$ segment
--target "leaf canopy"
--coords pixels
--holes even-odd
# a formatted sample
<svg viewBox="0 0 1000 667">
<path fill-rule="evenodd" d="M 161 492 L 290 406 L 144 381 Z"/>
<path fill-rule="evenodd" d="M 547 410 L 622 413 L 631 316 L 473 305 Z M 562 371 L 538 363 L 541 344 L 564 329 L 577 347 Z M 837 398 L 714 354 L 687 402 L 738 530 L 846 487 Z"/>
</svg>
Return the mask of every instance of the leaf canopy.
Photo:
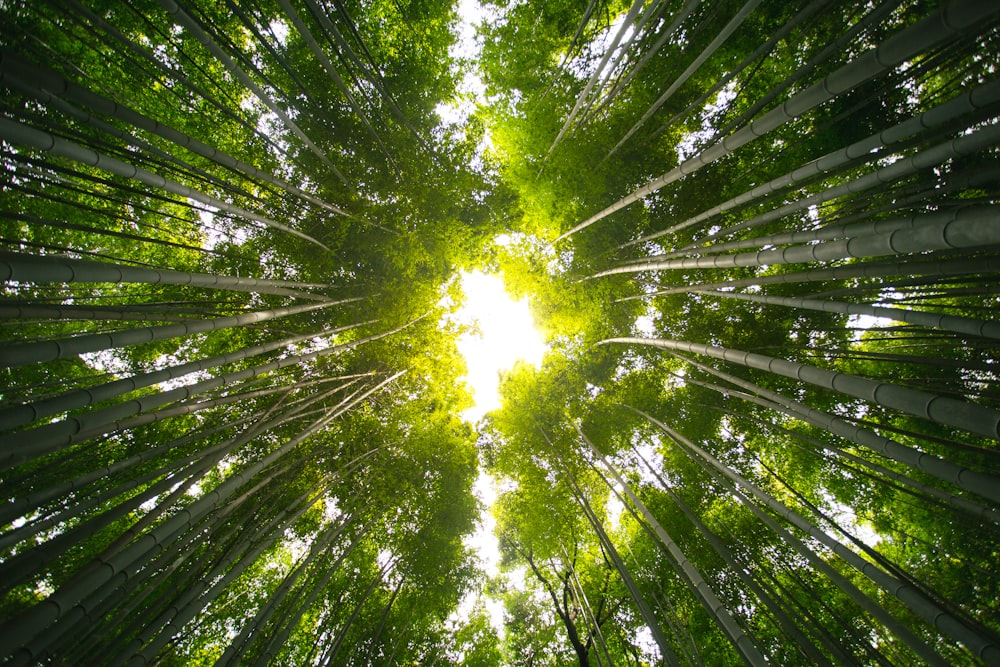
<svg viewBox="0 0 1000 667">
<path fill-rule="evenodd" d="M 43 2 L 0 5 L 0 325 L 4 342 L 0 372 L 0 659 L 4 664 L 463 665 L 999 664 L 1000 398 L 997 388 L 998 191 L 1000 10 L 986 2 L 800 2 L 483 2 L 473 55 L 458 46 L 460 8 L 442 0 Z M 456 274 L 473 268 L 502 273 L 512 295 L 528 298 L 550 348 L 540 369 L 520 363 L 502 376 L 503 406 L 472 426 L 458 417 L 472 403 L 448 314 L 461 302 Z M 499 575 L 482 571 L 468 536 L 491 511 L 502 558 Z M 472 491 L 481 471 L 494 476 L 500 496 L 486 509 Z M 502 619 L 492 619 L 483 595 L 503 605 Z M 476 75 L 486 94 L 470 100 Z"/>
</svg>

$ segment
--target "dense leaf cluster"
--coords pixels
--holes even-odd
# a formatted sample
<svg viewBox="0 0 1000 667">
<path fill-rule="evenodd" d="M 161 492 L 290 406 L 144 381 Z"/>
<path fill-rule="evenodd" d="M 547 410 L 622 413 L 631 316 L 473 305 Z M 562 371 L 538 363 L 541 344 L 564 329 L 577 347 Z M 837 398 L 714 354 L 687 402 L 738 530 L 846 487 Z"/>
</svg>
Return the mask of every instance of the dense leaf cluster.
<svg viewBox="0 0 1000 667">
<path fill-rule="evenodd" d="M 1000 660 L 996 595 L 997 485 L 996 304 L 996 79 L 983 57 L 998 46 L 995 10 L 920 3 L 654 3 L 592 4 L 572 22 L 558 3 L 495 3 L 500 18 L 486 30 L 482 66 L 500 104 L 490 108 L 500 170 L 519 196 L 515 230 L 543 239 L 497 261 L 518 291 L 529 294 L 554 347 L 541 370 L 521 366 L 504 378 L 504 409 L 489 417 L 481 442 L 489 468 L 504 481 L 496 513 L 508 570 L 522 573 L 531 596 L 554 611 L 545 625 L 508 625 L 508 645 L 530 647 L 522 664 L 535 664 L 560 641 L 565 664 L 988 664 Z M 525 592 L 511 591 L 507 610 L 517 619 Z"/>
<path fill-rule="evenodd" d="M 455 49 L 456 8 L 439 0 L 164 0 L 127 3 L 41 0 L 0 6 L 0 327 L 0 590 L 0 659 L 4 664 L 467 665 L 999 664 L 1000 396 L 997 392 L 998 162 L 1000 11 L 982 2 L 538 1 L 484 3 L 477 62 Z M 519 364 L 502 379 L 503 406 L 474 428 L 457 417 L 470 402 L 448 312 L 458 301 L 456 272 L 474 267 L 502 272 L 512 294 L 528 297 L 551 348 L 541 369 Z M 471 488 L 483 466 L 502 490 L 494 510 L 504 572 L 491 580 L 480 571 L 467 540 L 482 509 Z M 442 122 L 438 105 L 463 101 L 462 79 L 475 63 L 487 94 L 464 122 Z M 481 602 L 459 618 L 460 600 L 480 592 L 503 602 L 503 633 L 496 633 Z"/>
</svg>

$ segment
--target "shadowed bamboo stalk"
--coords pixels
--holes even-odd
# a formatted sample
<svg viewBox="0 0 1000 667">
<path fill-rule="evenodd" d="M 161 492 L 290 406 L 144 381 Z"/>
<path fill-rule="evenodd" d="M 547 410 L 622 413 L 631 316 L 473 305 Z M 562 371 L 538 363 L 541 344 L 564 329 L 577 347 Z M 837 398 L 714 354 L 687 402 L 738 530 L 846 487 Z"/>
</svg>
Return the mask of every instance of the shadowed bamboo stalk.
<svg viewBox="0 0 1000 667">
<path fill-rule="evenodd" d="M 241 554 L 238 550 L 230 551 L 225 558 L 216 561 L 211 571 L 169 604 L 154 621 L 145 625 L 142 631 L 119 651 L 119 658 L 142 648 L 142 656 L 153 655 L 183 629 L 184 625 L 194 618 L 253 563 L 267 549 L 272 546 L 282 533 L 307 512 L 329 487 L 333 480 L 325 478 L 289 504 L 256 533 L 255 538 Z M 152 638 L 152 643 L 142 646 Z"/>
<path fill-rule="evenodd" d="M 954 37 L 970 26 L 990 20 L 1000 11 L 992 5 L 971 0 L 955 0 L 924 19 L 902 30 L 821 80 L 789 98 L 782 104 L 671 170 L 575 226 L 555 239 L 553 245 L 613 213 L 733 152 L 738 148 L 754 141 L 808 111 L 888 71 L 893 67 Z"/>
<path fill-rule="evenodd" d="M 562 473 L 569 482 L 575 501 L 579 506 L 593 529 L 607 557 L 618 573 L 626 589 L 657 644 L 665 661 L 672 667 L 680 664 L 667 638 L 664 634 L 647 601 L 638 587 L 631 573 L 601 523 L 600 519 L 593 511 L 585 493 L 562 455 L 543 430 L 538 427 L 543 437 L 558 458 Z"/>
<path fill-rule="evenodd" d="M 995 477 L 976 472 L 857 427 L 833 415 L 812 408 L 781 395 L 694 361 L 677 353 L 678 358 L 736 385 L 757 393 L 757 396 L 688 378 L 688 382 L 780 412 L 793 418 L 813 425 L 888 457 L 969 491 L 967 479 L 978 477 L 985 478 L 982 483 L 986 494 L 996 489 L 998 482 Z M 818 440 L 808 439 L 814 446 L 856 463 L 918 491 L 958 510 L 966 512 L 973 516 L 1000 524 L 1000 510 L 923 483 Z M 802 434 L 793 433 L 796 437 L 805 438 Z M 942 476 L 942 471 L 949 471 L 948 476 Z"/>
<path fill-rule="evenodd" d="M 669 26 L 659 31 L 657 39 L 643 54 L 633 68 L 616 82 L 614 86 L 605 96 L 598 109 L 607 107 L 617 96 L 644 68 L 650 60 L 671 38 L 677 31 L 686 19 L 700 4 L 702 0 L 688 0 L 679 13 L 674 16 Z M 604 159 L 610 158 L 610 152 Z M 598 113 L 594 111 L 591 115 Z"/>
<path fill-rule="evenodd" d="M 71 492 L 85 489 L 95 482 L 114 478 L 117 474 L 144 463 L 152 461 L 176 448 L 182 447 L 195 440 L 241 425 L 251 418 L 246 417 L 203 430 L 196 430 L 158 446 L 142 450 L 137 454 L 117 460 L 113 463 L 96 468 L 89 472 L 63 481 L 53 486 L 39 488 L 28 480 L 24 480 L 21 484 L 27 491 L 0 508 L 0 524 L 6 524 L 55 499 Z M 156 472 L 164 472 L 179 462 L 172 461 Z M 181 465 L 191 462 L 186 458 L 180 460 Z M 125 484 L 117 488 L 115 493 L 120 493 Z"/>
<path fill-rule="evenodd" d="M 188 272 L 156 268 L 147 268 L 81 259 L 62 255 L 31 255 L 0 250 L 0 281 L 36 283 L 40 284 L 63 283 L 160 284 L 183 285 L 224 290 L 289 296 L 318 301 L 328 301 L 328 297 L 301 291 L 310 288 L 330 288 L 330 285 Z"/>
<path fill-rule="evenodd" d="M 917 260 L 907 258 L 899 260 L 878 260 L 852 263 L 846 265 L 809 269 L 742 279 L 725 280 L 680 286 L 675 286 L 620 298 L 618 302 L 647 299 L 665 295 L 685 293 L 697 289 L 725 289 L 758 285 L 804 285 L 811 282 L 836 281 L 860 278 L 898 278 L 898 281 L 882 281 L 881 285 L 887 287 L 899 287 L 948 278 L 986 273 L 994 273 L 1000 270 L 1000 256 L 971 256 L 960 258 Z"/>
<path fill-rule="evenodd" d="M 202 450 L 186 459 L 190 459 L 190 465 L 182 471 L 162 480 L 138 495 L 134 496 L 38 545 L 19 553 L 0 564 L 4 587 L 12 587 L 41 570 L 46 564 L 63 555 L 66 550 L 118 519 L 139 508 L 142 503 L 168 491 L 167 497 L 161 500 L 135 524 L 104 549 L 102 555 L 108 557 L 117 552 L 148 527 L 192 486 L 226 455 L 238 449 L 262 434 L 302 416 L 305 409 L 325 398 L 322 394 L 308 399 L 298 406 L 288 406 L 279 414 L 272 416 L 282 402 L 277 401 L 243 432 Z M 176 439 L 169 444 L 175 447 L 180 447 L 195 439 L 202 439 L 214 433 L 214 429 Z M 160 415 L 155 413 L 122 425 L 128 427 L 148 423 Z M 67 520 L 78 516 L 83 503 L 62 513 Z M 160 412 L 175 413 L 187 413 L 183 408 Z M 343 401 L 335 409 L 343 406 Z"/>
<path fill-rule="evenodd" d="M 678 507 L 684 515 L 698 530 L 737 576 L 764 604 L 777 621 L 783 632 L 812 664 L 833 666 L 829 660 L 798 627 L 793 620 L 773 597 L 757 581 L 751 574 L 748 567 L 740 563 L 728 545 L 705 524 L 680 496 L 675 493 L 660 473 L 640 452 L 637 446 L 633 444 L 632 451 L 646 468 L 656 479 L 661 487 Z"/>
<path fill-rule="evenodd" d="M 566 118 L 563 124 L 542 160 L 542 164 L 544 164 L 563 138 L 572 125 L 590 93 L 600 79 L 609 61 L 614 54 L 625 34 L 641 11 L 645 0 L 635 0 L 612 39 L 611 43 L 602 55 L 601 59 L 595 71 L 589 78 L 583 89 L 577 97 L 574 106 Z"/>
<path fill-rule="evenodd" d="M 126 178 L 133 179 L 147 185 L 181 197 L 188 198 L 237 216 L 294 235 L 329 251 L 329 247 L 310 236 L 265 216 L 250 211 L 118 159 L 97 152 L 65 139 L 6 118 L 0 118 L 0 137 L 10 142 L 68 158 Z"/>
<path fill-rule="evenodd" d="M 225 117 L 240 125 L 248 134 L 260 140 L 276 153 L 291 162 L 291 156 L 280 141 L 276 141 L 255 126 L 256 120 L 252 123 L 187 76 L 182 68 L 171 66 L 165 59 L 161 59 L 152 51 L 131 40 L 101 16 L 83 5 L 77 0 L 61 0 L 61 5 L 67 7 L 84 19 L 83 23 L 96 27 L 105 34 L 97 37 L 103 42 L 109 42 L 118 46 L 117 51 L 131 61 L 133 66 L 140 67 L 142 62 L 147 63 L 157 70 L 161 76 L 153 80 L 165 89 L 171 89 L 176 82 L 213 107 Z M 201 114 L 196 106 L 185 103 L 182 108 L 189 113 Z M 129 52 L 136 58 L 128 57 Z"/>
<path fill-rule="evenodd" d="M 187 320 L 174 324 L 145 327 L 99 334 L 85 334 L 66 338 L 45 340 L 31 343 L 14 344 L 0 349 L 0 366 L 14 367 L 72 357 L 88 353 L 103 351 L 196 334 L 243 326 L 314 311 L 335 305 L 361 300 L 365 297 L 357 297 L 351 299 L 305 304 L 201 320 Z"/>
<path fill-rule="evenodd" d="M 311 436 L 325 428 L 340 414 L 352 408 L 402 375 L 404 370 L 388 378 L 338 410 L 331 410 L 276 449 L 253 464 L 234 474 L 186 508 L 105 561 L 98 562 L 96 567 L 80 574 L 43 601 L 0 626 L 0 654 L 15 656 L 15 660 L 32 659 L 42 651 L 54 637 L 44 631 L 55 622 L 68 628 L 89 612 L 79 604 L 92 592 L 114 581 L 124 587 L 151 552 L 158 552 L 169 542 L 216 508 L 220 506 L 242 486 L 260 472 L 284 456 Z"/>
<path fill-rule="evenodd" d="M 754 252 L 724 255 L 713 255 L 667 260 L 647 259 L 595 273 L 592 278 L 624 273 L 686 269 L 707 269 L 763 266 L 815 262 L 829 262 L 840 259 L 876 257 L 922 253 L 939 250 L 978 250 L 983 247 L 1000 243 L 1000 227 L 989 223 L 996 217 L 994 207 L 957 208 L 941 214 L 917 215 L 868 235 Z M 993 127 L 1000 138 L 1000 125 Z M 847 266 L 842 269 L 849 272 L 853 267 Z"/>
<path fill-rule="evenodd" d="M 994 80 L 957 96 L 908 120 L 811 161 L 787 173 L 665 229 L 618 246 L 624 248 L 675 233 L 708 220 L 714 217 L 818 176 L 838 173 L 856 161 L 870 158 L 873 151 L 890 147 L 927 130 L 940 127 L 961 116 L 985 109 L 1000 101 L 1000 80 Z M 797 238 L 785 242 L 783 235 L 774 240 L 761 239 L 758 244 L 750 240 L 714 245 L 709 250 L 717 251 L 790 242 L 802 242 Z M 835 238 L 827 235 L 838 226 L 828 226 L 817 232 L 823 234 L 819 238 Z M 677 252 L 665 255 L 666 259 L 682 253 Z M 803 231 L 792 234 L 807 234 L 811 232 Z M 845 230 L 844 236 L 852 235 Z"/>
<path fill-rule="evenodd" d="M 264 630 L 266 625 L 278 610 L 281 604 L 287 597 L 296 583 L 308 570 L 311 564 L 319 557 L 328 555 L 326 551 L 357 518 L 358 514 L 350 514 L 338 522 L 332 522 L 323 529 L 320 535 L 312 541 L 308 554 L 295 565 L 278 586 L 267 598 L 266 602 L 253 618 L 247 620 L 239 635 L 229 644 L 226 650 L 216 663 L 217 665 L 240 664 L 245 653 L 249 646 Z M 148 664 L 151 658 L 155 656 L 159 647 L 154 644 L 141 654 L 133 655 L 128 664 L 138 666 Z M 351 547 L 359 542 L 355 539 Z"/>
<path fill-rule="evenodd" d="M 750 489 L 741 485 L 741 477 L 681 434 L 650 415 L 630 406 L 624 406 L 632 410 L 663 431 L 688 455 L 711 475 L 726 480 L 732 487 L 741 503 L 749 509 L 779 537 L 783 543 L 792 547 L 856 603 L 881 623 L 928 664 L 945 667 L 946 663 L 941 656 L 891 614 L 880 604 L 873 600 L 822 558 L 810 547 L 784 528 L 771 516 L 751 501 L 744 491 Z"/>
<path fill-rule="evenodd" d="M 760 0 L 748 0 L 716 36 L 694 60 L 672 83 L 646 111 L 642 116 L 625 134 L 608 153 L 605 159 L 609 158 L 635 134 L 667 101 L 715 52 L 743 23 L 760 3 Z"/>
<path fill-rule="evenodd" d="M 30 430 L 17 432 L 0 437 L 0 444 L 4 449 L 4 456 L 0 460 L 0 469 L 5 469 L 70 445 L 75 442 L 107 433 L 123 427 L 118 421 L 168 403 L 185 400 L 197 394 L 240 382 L 291 366 L 295 366 L 326 356 L 339 353 L 398 332 L 411 324 L 411 322 L 392 330 L 354 341 L 298 355 L 294 355 L 237 371 L 233 371 L 186 386 L 140 397 L 134 400 L 65 419 L 59 422 L 42 425 Z M 188 409 L 181 405 L 181 410 Z"/>
<path fill-rule="evenodd" d="M 315 338 L 332 335 L 358 327 L 372 324 L 376 320 L 369 320 L 328 330 L 295 336 L 268 343 L 245 348 L 232 352 L 168 367 L 159 371 L 141 374 L 86 388 L 73 390 L 0 410 L 0 431 L 4 432 L 51 416 L 122 396 L 130 392 L 228 364 L 247 359 Z"/>
<path fill-rule="evenodd" d="M 722 630 L 746 663 L 755 666 L 762 666 L 768 664 L 754 641 L 739 625 L 733 617 L 725 603 L 720 600 L 697 567 L 693 564 L 662 526 L 645 504 L 641 501 L 618 471 L 585 435 L 580 427 L 576 425 L 577 432 L 582 440 L 602 463 L 625 493 L 631 503 L 638 511 L 676 563 L 685 582 L 696 595 L 715 622 Z M 609 488 L 614 489 L 612 484 L 608 483 Z"/>
<path fill-rule="evenodd" d="M 903 0 L 881 0 L 873 6 L 864 6 L 862 10 L 868 10 L 866 14 L 857 21 L 852 21 L 843 33 L 825 45 L 811 58 L 754 102 L 749 108 L 724 127 L 717 129 L 711 141 L 715 142 L 735 129 L 741 127 L 750 119 L 766 108 L 783 93 L 805 77 L 816 70 L 824 63 L 844 52 L 854 39 L 873 33 L 877 27 L 891 17 Z M 654 132 L 655 136 L 668 128 L 662 126 Z"/>
<path fill-rule="evenodd" d="M 652 423 L 659 427 L 673 439 L 709 463 L 739 487 L 748 491 L 760 501 L 801 530 L 820 542 L 905 605 L 914 613 L 934 628 L 962 644 L 974 655 L 988 664 L 1000 664 L 1000 646 L 995 643 L 992 637 L 983 635 L 949 612 L 908 581 L 903 580 L 861 557 L 802 516 L 773 497 L 707 452 L 668 426 L 645 413 L 640 413 Z"/>
<path fill-rule="evenodd" d="M 361 108 L 358 102 L 334 66 L 330 58 L 321 47 L 289 0 L 278 0 L 280 6 L 311 51 L 351 107 L 355 114 L 362 122 L 369 133 L 389 160 L 392 161 L 391 154 L 367 116 Z"/>
<path fill-rule="evenodd" d="M 284 191 L 337 214 L 348 215 L 345 211 L 295 186 L 272 174 L 242 161 L 217 148 L 204 143 L 168 125 L 153 119 L 127 106 L 66 80 L 55 72 L 36 64 L 25 61 L 12 54 L 0 51 L 0 82 L 10 79 L 21 87 L 23 91 L 40 99 L 50 95 L 58 100 L 60 96 L 141 129 L 155 134 L 196 154 L 211 160 L 219 165 L 274 186 Z"/>
<path fill-rule="evenodd" d="M 380 569 L 355 605 L 347 619 L 340 628 L 334 640 L 328 649 L 323 664 L 330 665 L 342 646 L 347 636 L 348 631 L 356 621 L 365 603 L 379 585 L 383 583 L 387 575 L 394 567 L 398 559 L 398 555 L 393 555 Z"/>
<path fill-rule="evenodd" d="M 695 252 L 705 243 L 749 229 L 753 229 L 795 213 L 799 213 L 841 197 L 856 196 L 860 193 L 875 189 L 880 191 L 895 182 L 903 180 L 932 167 L 940 169 L 944 164 L 993 148 L 1000 142 L 1000 129 L 995 125 L 975 130 L 968 130 L 960 136 L 900 158 L 891 164 L 841 184 L 832 186 L 815 193 L 700 238 L 695 242 L 679 248 L 677 252 Z"/>
<path fill-rule="evenodd" d="M 703 109 L 706 102 L 712 99 L 732 81 L 745 73 L 752 63 L 770 57 L 779 42 L 786 39 L 794 30 L 823 10 L 830 4 L 830 0 L 814 0 L 788 21 L 779 28 L 773 31 L 766 41 L 759 46 L 713 85 L 685 108 L 677 113 L 650 134 L 655 137 L 667 130 L 676 122 L 688 116 L 694 111 Z M 753 70 L 748 77 L 753 78 Z M 761 63 L 756 66 L 760 67 Z"/>
<path fill-rule="evenodd" d="M 991 321 L 970 317 L 956 316 L 917 310 L 799 297 L 784 297 L 725 291 L 692 289 L 691 293 L 720 298 L 727 298 L 757 303 L 848 315 L 861 315 L 908 323 L 929 328 L 936 328 L 967 336 L 974 336 L 992 338 L 1000 338 L 1000 322 Z"/>
<path fill-rule="evenodd" d="M 268 93 L 248 76 L 229 55 L 225 53 L 197 21 L 174 0 L 160 0 L 160 4 L 167 13 L 196 39 L 217 59 L 225 66 L 227 70 L 275 114 L 283 123 L 343 184 L 347 185 L 348 181 L 343 174 L 330 160 L 327 156 L 275 102 Z"/>
<path fill-rule="evenodd" d="M 1000 439 L 1000 412 L 990 408 L 945 396 L 908 388 L 862 377 L 750 352 L 690 342 L 629 337 L 602 340 L 597 345 L 617 344 L 646 345 L 666 350 L 699 354 L 798 380 L 893 409 L 995 439 Z M 995 490 L 989 497 L 997 497 Z"/>
</svg>

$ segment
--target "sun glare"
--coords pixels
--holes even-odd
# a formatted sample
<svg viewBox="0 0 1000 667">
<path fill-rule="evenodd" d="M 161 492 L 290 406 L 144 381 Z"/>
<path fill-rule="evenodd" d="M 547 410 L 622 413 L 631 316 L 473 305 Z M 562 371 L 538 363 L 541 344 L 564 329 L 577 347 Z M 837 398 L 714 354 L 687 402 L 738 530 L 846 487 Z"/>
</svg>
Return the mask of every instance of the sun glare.
<svg viewBox="0 0 1000 667">
<path fill-rule="evenodd" d="M 464 420 L 474 423 L 489 411 L 499 408 L 501 404 L 498 391 L 500 372 L 511 368 L 519 359 L 540 367 L 546 347 L 534 324 L 526 300 L 514 302 L 506 292 L 501 278 L 476 271 L 461 274 L 462 290 L 465 296 L 465 303 L 453 320 L 472 327 L 473 331 L 459 337 L 457 345 L 467 364 L 466 380 L 473 393 L 474 406 L 463 413 Z M 499 576 L 499 545 L 494 531 L 496 523 L 490 511 L 497 494 L 495 479 L 482 470 L 473 490 L 485 508 L 475 532 L 466 543 L 476 551 L 486 574 L 491 577 Z M 454 615 L 455 621 L 466 622 L 477 601 L 487 609 L 495 632 L 503 633 L 503 603 L 479 591 L 468 594 Z"/>
<path fill-rule="evenodd" d="M 519 359 L 539 367 L 546 348 L 529 312 L 527 301 L 513 301 L 508 295 L 500 278 L 476 271 L 462 274 L 462 286 L 467 302 L 458 312 L 456 321 L 472 326 L 475 332 L 461 336 L 456 344 L 467 362 L 468 372 L 466 379 L 472 390 L 475 406 L 462 414 L 465 420 L 476 423 L 485 413 L 500 407 L 498 388 L 500 371 L 511 368 Z"/>
</svg>

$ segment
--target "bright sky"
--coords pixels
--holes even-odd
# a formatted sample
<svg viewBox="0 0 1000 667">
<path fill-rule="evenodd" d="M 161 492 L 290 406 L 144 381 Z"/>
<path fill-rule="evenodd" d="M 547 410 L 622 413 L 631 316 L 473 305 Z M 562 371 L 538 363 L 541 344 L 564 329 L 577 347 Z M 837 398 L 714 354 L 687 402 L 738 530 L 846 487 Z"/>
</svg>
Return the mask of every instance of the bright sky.
<svg viewBox="0 0 1000 667">
<path fill-rule="evenodd" d="M 474 407 L 462 413 L 464 420 L 475 423 L 487 412 L 500 407 L 498 388 L 500 372 L 510 368 L 520 359 L 539 367 L 547 347 L 534 325 L 526 300 L 515 302 L 510 299 L 500 277 L 476 271 L 461 274 L 462 290 L 465 295 L 465 304 L 452 319 L 474 327 L 474 332 L 460 336 L 457 344 L 466 361 L 468 372 L 466 379 L 473 393 Z M 494 531 L 496 523 L 490 511 L 497 494 L 494 479 L 482 470 L 473 489 L 486 508 L 469 543 L 476 551 L 487 576 L 497 576 L 500 557 L 498 544 Z M 478 600 L 488 608 L 495 631 L 502 632 L 502 602 L 473 593 L 459 607 L 456 620 L 466 619 Z"/>
<path fill-rule="evenodd" d="M 455 58 L 461 58 L 476 61 L 481 51 L 481 46 L 476 37 L 476 26 L 486 18 L 486 12 L 477 0 L 459 0 L 457 7 L 459 21 L 456 26 L 456 41 L 450 49 L 450 55 Z M 440 103 L 435 109 L 439 116 L 446 124 L 464 124 L 475 108 L 477 102 L 484 101 L 485 85 L 474 67 L 466 70 L 457 88 L 462 97 L 449 104 Z"/>
<path fill-rule="evenodd" d="M 467 381 L 473 394 L 474 406 L 463 413 L 463 419 L 474 424 L 486 413 L 500 407 L 498 388 L 500 372 L 511 368 L 520 359 L 539 367 L 546 347 L 534 324 L 526 300 L 515 302 L 510 299 L 500 277 L 475 271 L 461 274 L 462 290 L 466 297 L 465 304 L 457 313 L 455 320 L 474 327 L 474 333 L 461 336 L 457 343 L 459 351 L 465 358 L 468 370 Z M 496 481 L 482 470 L 474 486 L 474 492 L 484 506 L 476 531 L 469 539 L 469 545 L 475 549 L 486 574 L 491 577 L 498 576 L 500 558 L 498 541 L 494 532 L 496 523 L 490 511 L 497 495 Z M 485 12 L 477 0 L 458 0 L 458 40 L 453 50 L 452 56 L 476 59 L 481 48 L 475 37 L 475 27 L 484 17 Z M 466 97 L 451 105 L 438 105 L 437 112 L 445 123 L 463 125 L 484 95 L 485 87 L 475 71 L 467 71 L 458 89 Z M 466 596 L 455 615 L 455 621 L 466 620 L 477 602 L 484 605 L 490 614 L 492 625 L 499 634 L 503 634 L 503 603 L 476 591 Z M 489 146 L 488 135 L 483 141 Z"/>
<path fill-rule="evenodd" d="M 480 517 L 475 531 L 466 544 L 474 549 L 487 576 L 494 577 L 498 576 L 500 560 L 499 544 L 495 533 L 496 521 L 490 511 L 496 499 L 497 492 L 494 478 L 481 469 L 473 490 L 475 494 L 484 505 L 484 511 Z M 504 630 L 503 615 L 503 601 L 486 595 L 481 591 L 476 591 L 466 596 L 460 604 L 455 615 L 456 620 L 466 621 L 476 603 L 482 604 L 490 614 L 491 624 L 496 632 L 502 635 Z"/>
<path fill-rule="evenodd" d="M 515 302 L 510 299 L 500 278 L 476 271 L 461 274 L 463 292 L 466 296 L 466 303 L 458 312 L 456 321 L 474 326 L 477 331 L 461 336 L 458 341 L 458 348 L 465 358 L 468 368 L 466 380 L 473 391 L 475 406 L 463 414 L 464 420 L 475 423 L 488 411 L 501 407 L 497 391 L 500 371 L 512 368 L 516 361 L 523 360 L 536 366 L 540 366 L 546 347 L 534 324 L 526 300 Z"/>
</svg>

